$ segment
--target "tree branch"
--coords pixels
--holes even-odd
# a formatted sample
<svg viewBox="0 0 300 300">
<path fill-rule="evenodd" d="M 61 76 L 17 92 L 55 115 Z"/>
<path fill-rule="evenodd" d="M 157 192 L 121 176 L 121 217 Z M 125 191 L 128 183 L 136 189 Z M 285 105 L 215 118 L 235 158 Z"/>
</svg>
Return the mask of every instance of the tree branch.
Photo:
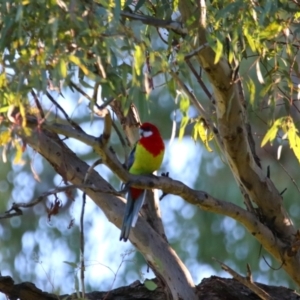
<svg viewBox="0 0 300 300">
<path fill-rule="evenodd" d="M 257 295 L 258 295 L 260 299 L 265 300 L 270 300 L 272 299 L 271 296 L 262 289 L 259 287 L 252 281 L 247 278 L 242 276 L 229 267 L 225 264 L 216 259 L 213 259 L 216 261 L 221 265 L 222 269 L 232 275 L 234 279 L 238 280 L 241 283 L 246 286 L 251 290 Z"/>
<path fill-rule="evenodd" d="M 67 192 L 71 190 L 71 189 L 78 188 L 80 189 L 90 187 L 89 185 L 66 185 L 68 186 L 57 187 L 51 190 L 44 193 L 34 200 L 28 203 L 20 202 L 14 202 L 9 210 L 7 210 L 4 214 L 0 215 L 0 219 L 4 219 L 23 214 L 21 208 L 29 208 L 34 206 L 38 204 L 44 200 L 47 196 L 58 194 L 56 193 Z M 11 212 L 14 211 L 14 213 Z"/>
<path fill-rule="evenodd" d="M 144 24 L 153 26 L 161 28 L 165 28 L 173 31 L 178 34 L 182 35 L 186 35 L 188 32 L 186 28 L 184 28 L 180 22 L 171 20 L 164 20 L 156 18 L 149 16 L 147 16 L 140 14 L 133 13 L 125 11 L 121 11 L 121 16 L 127 18 L 131 20 L 141 21 Z"/>
<path fill-rule="evenodd" d="M 216 277 L 215 275 L 210 278 L 204 279 L 197 287 L 197 291 L 198 299 L 213 300 L 239 299 L 244 300 L 259 300 L 259 297 L 248 288 L 234 279 Z M 152 282 L 158 286 L 154 291 L 150 291 L 146 286 L 146 285 L 137 281 L 125 287 L 120 287 L 113 290 L 100 292 L 101 291 L 95 291 L 87 293 L 86 294 L 87 299 L 92 300 L 106 299 L 113 300 L 121 299 L 140 300 L 168 300 L 167 296 L 164 292 L 164 287 L 160 286 L 158 279 L 151 279 Z M 56 295 L 47 293 L 40 290 L 33 284 L 29 282 L 24 282 L 19 284 L 15 284 L 12 278 L 8 276 L 0 276 L 0 291 L 6 295 L 12 300 L 20 299 L 25 300 L 77 300 L 79 296 L 75 293 L 71 295 Z M 264 284 L 255 283 L 259 288 L 269 294 L 272 300 L 299 300 L 299 294 L 292 290 L 284 287 L 268 286 Z"/>
</svg>

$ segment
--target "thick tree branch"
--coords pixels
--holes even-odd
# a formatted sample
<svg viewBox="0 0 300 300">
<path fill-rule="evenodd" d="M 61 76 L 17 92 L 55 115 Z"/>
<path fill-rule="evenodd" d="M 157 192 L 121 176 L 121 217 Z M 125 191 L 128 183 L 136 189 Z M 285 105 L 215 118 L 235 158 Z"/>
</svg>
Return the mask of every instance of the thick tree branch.
<svg viewBox="0 0 300 300">
<path fill-rule="evenodd" d="M 198 299 L 213 300 L 225 300 L 229 299 L 250 300 L 259 300 L 259 297 L 244 285 L 234 279 L 215 277 L 217 276 L 212 276 L 211 278 L 205 279 L 197 286 L 197 293 Z M 161 287 L 157 279 L 151 279 L 158 287 L 153 291 L 151 291 L 143 284 L 137 281 L 129 285 L 129 286 L 117 288 L 113 290 L 101 292 L 96 291 L 90 292 L 86 294 L 87 299 L 92 300 L 97 300 L 101 299 L 114 300 L 120 299 L 127 300 L 167 300 L 169 299 L 164 292 L 164 287 Z M 15 284 L 12 278 L 8 276 L 0 276 L 0 292 L 4 293 L 12 300 L 18 299 L 27 300 L 75 300 L 79 298 L 76 293 L 69 295 L 60 295 L 60 296 L 44 292 L 39 289 L 32 283 L 26 282 Z M 259 283 L 255 283 L 259 288 L 269 294 L 272 300 L 299 300 L 299 294 L 292 290 L 284 287 L 269 286 Z"/>
</svg>

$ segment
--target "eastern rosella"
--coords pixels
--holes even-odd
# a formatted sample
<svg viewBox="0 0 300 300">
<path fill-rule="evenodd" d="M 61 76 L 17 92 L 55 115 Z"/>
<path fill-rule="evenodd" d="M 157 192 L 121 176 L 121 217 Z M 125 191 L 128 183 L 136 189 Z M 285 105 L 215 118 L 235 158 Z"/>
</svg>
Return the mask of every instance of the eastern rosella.
<svg viewBox="0 0 300 300">
<path fill-rule="evenodd" d="M 131 152 L 129 158 L 128 167 L 129 173 L 137 175 L 146 175 L 151 174 L 159 168 L 162 162 L 164 154 L 164 143 L 157 127 L 150 123 L 143 123 L 140 128 L 140 138 Z M 145 200 L 146 191 L 144 190 L 131 187 L 128 192 L 124 218 L 120 236 L 120 240 L 124 240 L 126 242 L 129 236 L 131 227 L 134 227 L 137 221 L 139 212 Z"/>
</svg>

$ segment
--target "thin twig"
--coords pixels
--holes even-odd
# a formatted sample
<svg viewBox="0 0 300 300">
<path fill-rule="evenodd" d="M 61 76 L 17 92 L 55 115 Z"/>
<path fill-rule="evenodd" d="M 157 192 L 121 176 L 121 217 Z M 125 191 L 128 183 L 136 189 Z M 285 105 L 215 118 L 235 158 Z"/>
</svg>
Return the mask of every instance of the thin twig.
<svg viewBox="0 0 300 300">
<path fill-rule="evenodd" d="M 101 142 L 103 146 L 107 146 L 108 143 L 110 139 L 112 126 L 112 121 L 110 113 L 106 108 L 107 113 L 104 117 L 104 126 L 103 131 L 100 137 Z"/>
<path fill-rule="evenodd" d="M 161 40 L 167 45 L 168 45 L 168 41 L 164 39 L 160 31 L 160 28 L 156 28 L 157 30 L 157 32 Z"/>
<path fill-rule="evenodd" d="M 300 194 L 300 188 L 297 184 L 295 180 L 289 172 L 279 160 L 277 160 L 277 161 L 280 166 L 284 171 L 290 179 Z M 266 153 L 274 159 L 276 160 L 276 158 L 268 151 L 264 148 L 263 148 Z"/>
<path fill-rule="evenodd" d="M 130 250 L 126 252 L 124 253 L 126 254 L 122 254 L 122 260 L 118 267 L 116 273 L 115 271 L 114 273 L 112 269 L 108 267 L 108 270 L 109 268 L 114 274 L 114 278 L 108 292 L 107 293 L 104 297 L 103 300 L 106 300 L 110 294 L 110 293 L 112 290 L 117 277 L 119 271 L 125 261 L 125 257 L 128 256 L 134 252 L 134 250 Z"/>
<path fill-rule="evenodd" d="M 190 52 L 190 53 L 185 56 L 185 59 L 189 59 L 196 55 L 198 53 L 206 47 L 210 45 L 207 43 L 206 43 L 200 46 L 194 50 Z"/>
<path fill-rule="evenodd" d="M 80 87 L 72 81 L 70 81 L 70 86 L 74 88 L 78 92 L 87 98 L 90 102 L 94 103 L 94 104 L 98 110 L 100 110 L 100 111 L 104 109 L 111 103 L 118 99 L 120 97 L 124 95 L 122 94 L 117 95 L 119 96 L 109 98 L 108 100 L 104 101 L 103 102 L 101 105 L 97 104 L 96 98 L 96 94 L 98 94 L 94 92 L 94 94 L 92 97 L 89 95 Z M 97 113 L 99 116 L 99 112 Z"/>
<path fill-rule="evenodd" d="M 271 269 L 275 271 L 277 271 L 281 269 L 282 269 L 283 266 L 285 262 L 283 260 L 280 265 L 280 266 L 276 268 L 271 266 L 271 265 L 267 260 L 263 254 L 262 257 L 267 266 Z"/>
<path fill-rule="evenodd" d="M 209 119 L 209 115 L 205 110 L 198 100 L 197 100 L 195 96 L 185 84 L 179 77 L 175 71 L 170 70 L 170 73 L 177 83 L 181 88 L 187 95 L 192 103 L 198 111 L 205 119 Z"/>
<path fill-rule="evenodd" d="M 86 194 L 84 191 L 82 198 L 82 205 L 80 219 L 80 276 L 82 295 L 83 300 L 85 297 L 85 293 L 84 274 L 85 270 L 84 251 L 84 215 L 86 200 Z"/>
<path fill-rule="evenodd" d="M 182 35 L 186 35 L 188 32 L 187 28 L 184 28 L 181 22 L 170 20 L 166 20 L 158 19 L 153 17 L 140 14 L 133 13 L 125 11 L 123 11 L 119 14 L 123 17 L 133 20 L 141 21 L 144 24 L 162 28 L 165 28 L 173 31 L 178 34 Z"/>
<path fill-rule="evenodd" d="M 39 112 L 41 119 L 44 119 L 45 117 L 45 115 L 39 100 L 33 88 L 31 91 L 31 93 L 34 99 L 36 105 L 39 111 Z"/>
<path fill-rule="evenodd" d="M 86 188 L 93 188 L 89 185 L 83 184 L 85 185 L 69 185 L 61 187 L 58 187 L 44 193 L 37 198 L 35 200 L 28 203 L 22 202 L 13 203 L 10 209 L 6 211 L 5 212 L 4 214 L 0 215 L 0 219 L 5 219 L 10 218 L 14 216 L 22 215 L 23 214 L 21 208 L 29 208 L 34 206 L 38 204 L 44 200 L 47 197 L 58 193 L 65 192 L 71 189 L 77 188 L 81 189 Z"/>
<path fill-rule="evenodd" d="M 204 83 L 202 79 L 197 72 L 188 58 L 185 58 L 185 60 L 190 69 L 196 78 L 201 87 L 207 96 L 210 100 L 214 100 L 213 99 L 212 95 Z"/>
<path fill-rule="evenodd" d="M 98 108 L 100 109 L 104 109 L 106 107 L 111 103 L 116 100 L 124 94 L 121 94 L 116 97 L 112 97 L 109 99 L 105 101 L 100 105 L 99 106 Z"/>
<path fill-rule="evenodd" d="M 64 110 L 52 96 L 47 90 L 46 93 L 46 94 L 49 99 L 61 112 L 64 116 L 67 121 L 76 129 L 81 132 L 85 132 L 82 129 L 77 123 L 70 119 L 66 112 Z"/>
<path fill-rule="evenodd" d="M 100 56 L 97 56 L 96 62 L 95 65 L 97 69 L 99 75 L 101 75 L 105 80 L 107 77 L 104 66 L 103 67 L 102 61 Z"/>
<path fill-rule="evenodd" d="M 97 102 L 83 90 L 77 85 L 72 81 L 70 81 L 70 86 L 74 88 L 76 90 L 81 94 L 86 97 L 86 98 L 92 102 Z"/>
<path fill-rule="evenodd" d="M 170 70 L 170 73 L 177 83 L 186 94 L 200 115 L 205 119 L 206 123 L 213 133 L 216 141 L 216 143 L 219 147 L 221 149 L 223 148 L 223 144 L 222 139 L 221 139 L 217 129 L 212 120 L 210 114 L 206 112 L 206 111 L 200 103 L 193 92 L 190 91 L 190 90 L 174 71 Z"/>
<path fill-rule="evenodd" d="M 86 200 L 86 194 L 84 191 L 82 198 L 82 205 L 80 219 L 80 276 L 82 293 L 82 297 L 84 300 L 85 296 L 85 292 L 84 275 L 85 270 L 84 249 L 84 245 L 85 247 L 84 240 L 84 216 Z M 83 182 L 84 185 L 88 180 L 88 176 L 89 177 L 91 173 L 97 165 L 102 164 L 102 159 L 100 158 L 91 165 L 88 169 L 86 173 Z"/>
</svg>

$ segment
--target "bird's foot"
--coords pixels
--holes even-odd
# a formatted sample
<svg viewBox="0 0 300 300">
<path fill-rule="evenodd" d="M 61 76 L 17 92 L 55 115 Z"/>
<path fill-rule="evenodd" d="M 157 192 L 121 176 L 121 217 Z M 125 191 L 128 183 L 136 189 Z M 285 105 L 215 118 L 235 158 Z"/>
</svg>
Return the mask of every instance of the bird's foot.
<svg viewBox="0 0 300 300">
<path fill-rule="evenodd" d="M 123 183 L 121 187 L 121 191 L 120 189 L 119 193 L 124 194 L 126 194 L 128 191 L 132 183 L 129 181 L 127 183 Z"/>
</svg>

